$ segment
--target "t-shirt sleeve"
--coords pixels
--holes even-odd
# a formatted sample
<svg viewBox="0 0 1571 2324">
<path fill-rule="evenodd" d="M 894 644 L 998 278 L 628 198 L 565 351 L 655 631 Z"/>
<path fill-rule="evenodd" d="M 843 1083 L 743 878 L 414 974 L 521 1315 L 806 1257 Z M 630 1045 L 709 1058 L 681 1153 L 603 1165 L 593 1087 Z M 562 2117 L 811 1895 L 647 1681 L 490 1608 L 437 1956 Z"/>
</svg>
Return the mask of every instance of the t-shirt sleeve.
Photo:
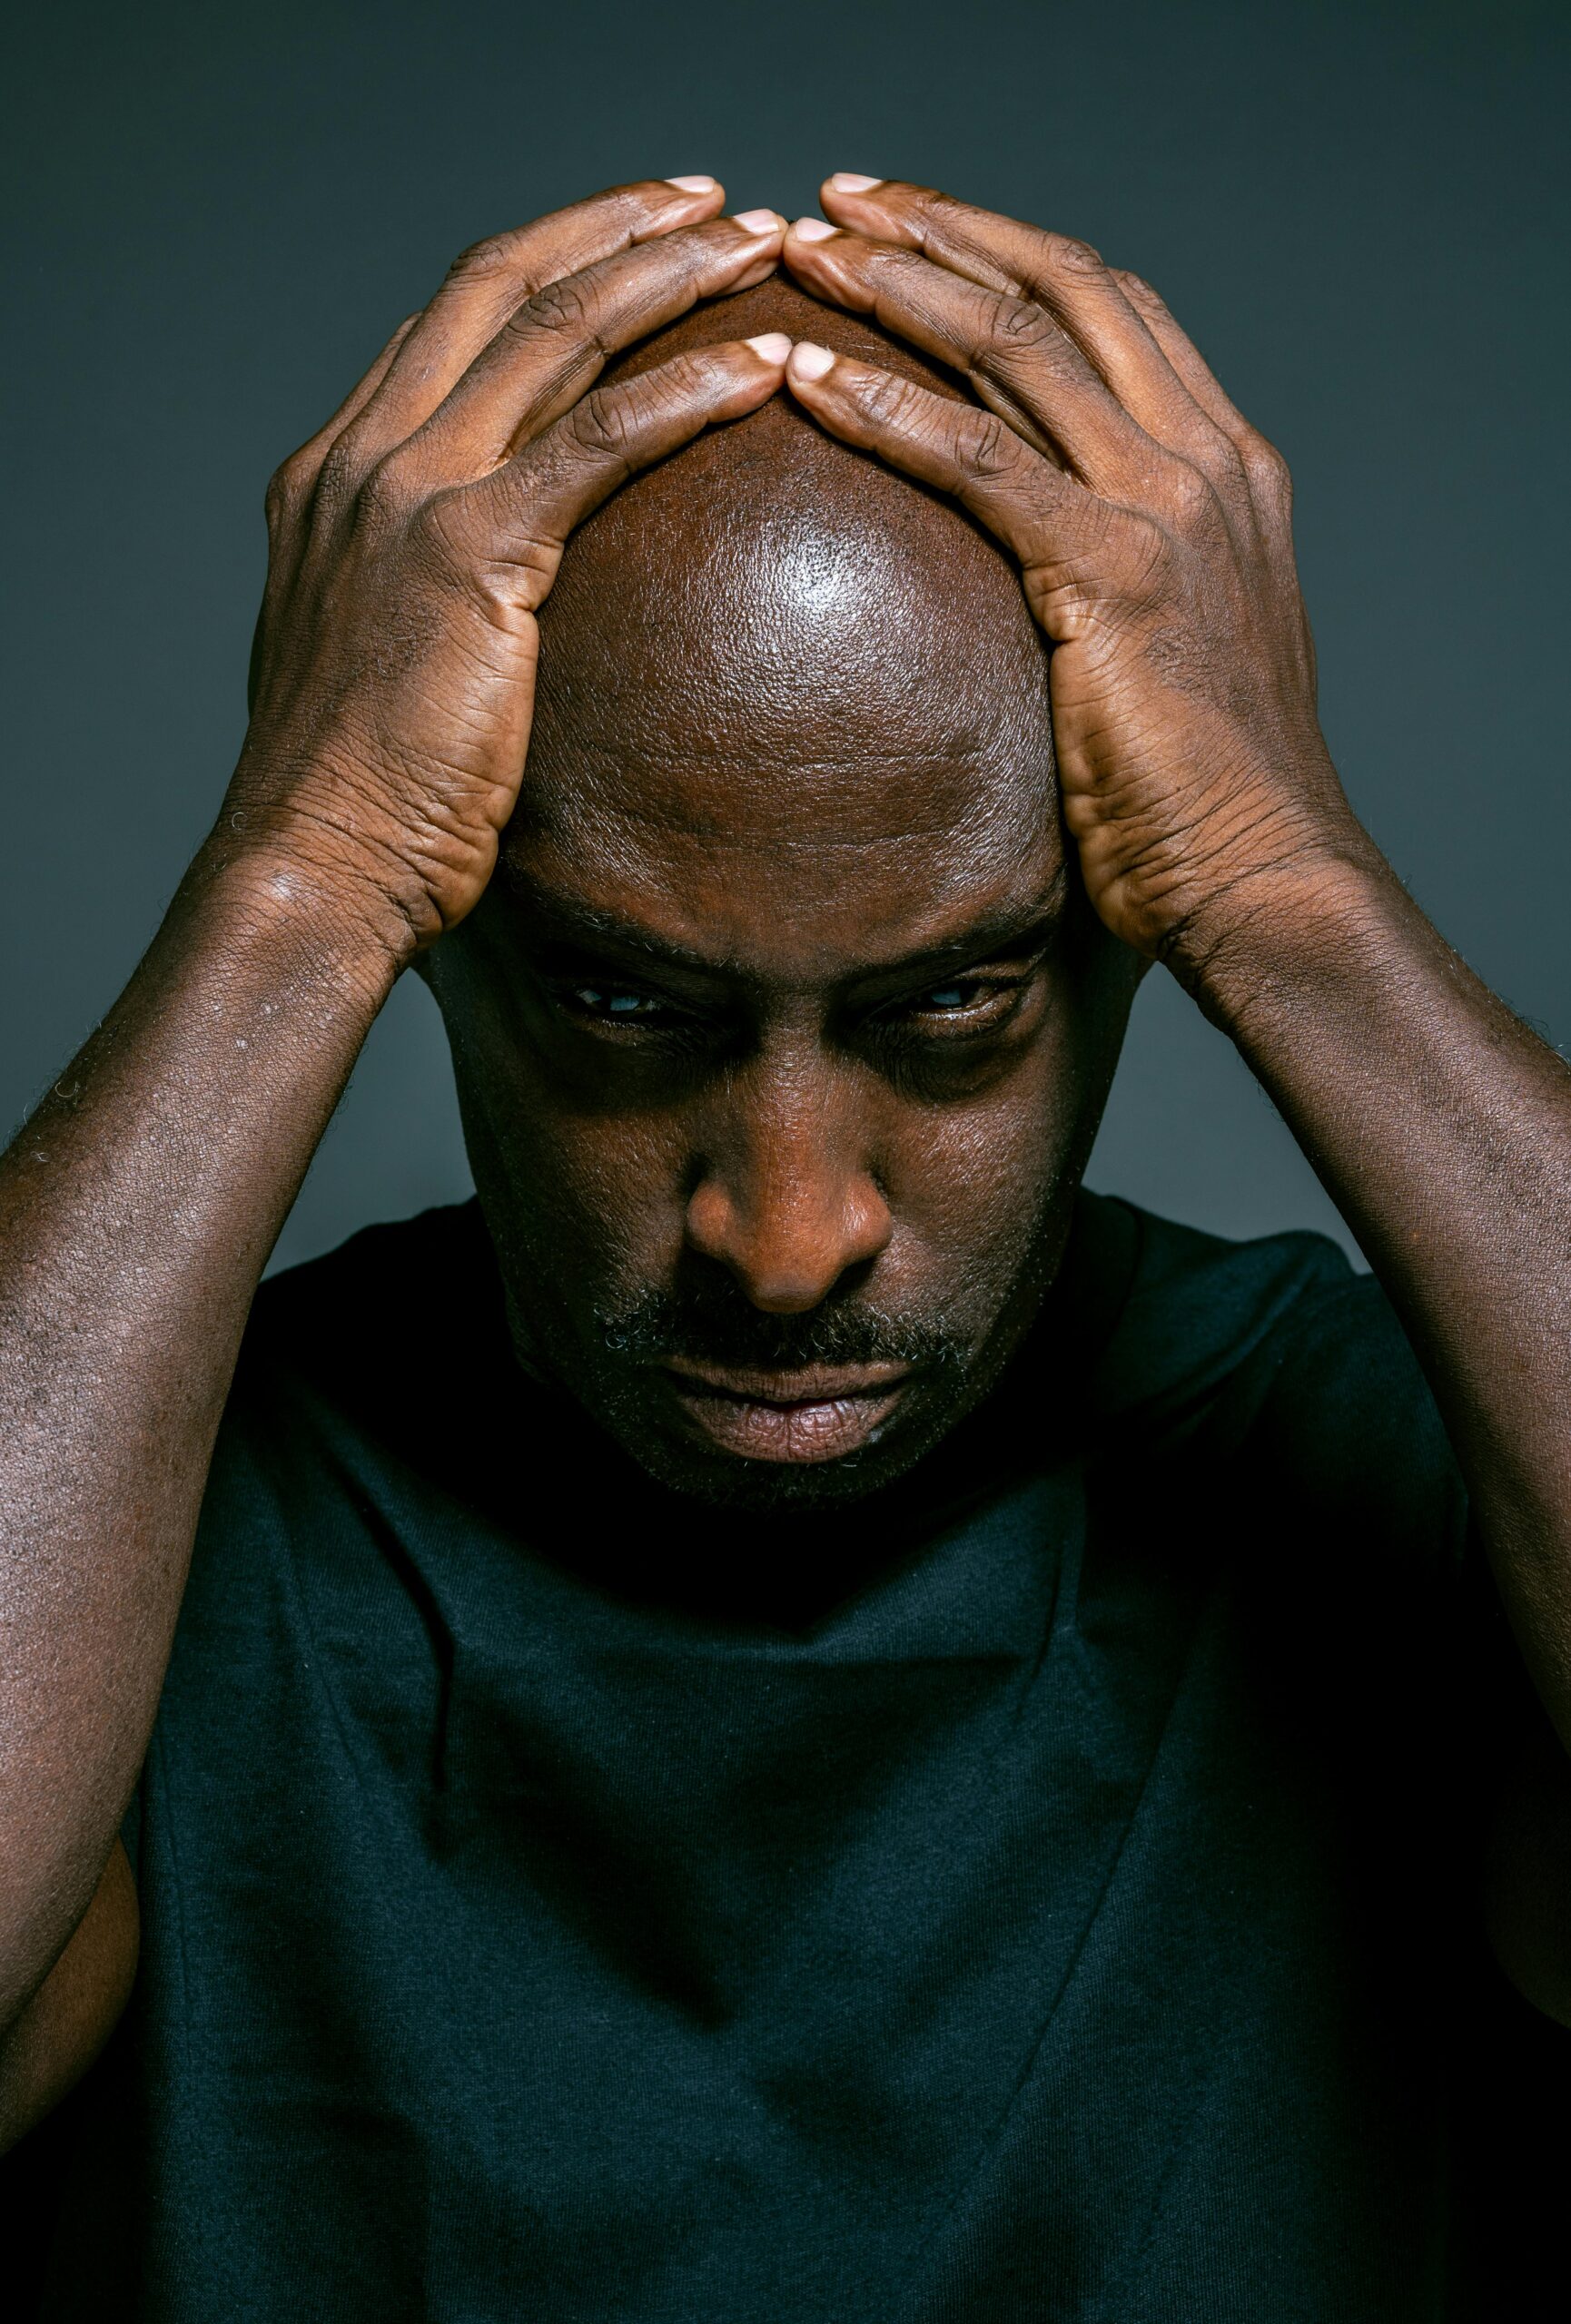
<svg viewBox="0 0 1571 2324">
<path fill-rule="evenodd" d="M 1351 1275 L 1309 1293 L 1289 1312 L 1266 1346 L 1251 1445 L 1254 1465 L 1275 1474 L 1292 1494 L 1297 1523 L 1333 1541 L 1350 1529 L 1371 1558 L 1414 1579 L 1458 1575 L 1471 1540 L 1467 1491 L 1433 1394 L 1398 1315 L 1374 1276 Z"/>
<path fill-rule="evenodd" d="M 1513 1636 L 1441 1413 L 1402 1324 L 1375 1277 L 1351 1275 L 1317 1289 L 1299 1303 L 1262 1352 L 1262 1375 L 1244 1390 L 1254 1409 L 1246 1437 L 1249 1487 L 1277 1512 L 1279 1538 L 1305 1575 L 1336 1596 L 1346 1625 L 1366 1628 L 1398 1692 L 1411 1686 L 1414 1707 L 1431 1707 L 1459 1764 L 1473 1767 L 1481 1799 L 1489 1797 L 1504 1773 L 1547 1723 Z"/>
<path fill-rule="evenodd" d="M 121 1821 L 119 1835 L 128 1858 L 133 1879 L 140 1876 L 144 1794 L 144 1782 L 140 1778 Z"/>
</svg>

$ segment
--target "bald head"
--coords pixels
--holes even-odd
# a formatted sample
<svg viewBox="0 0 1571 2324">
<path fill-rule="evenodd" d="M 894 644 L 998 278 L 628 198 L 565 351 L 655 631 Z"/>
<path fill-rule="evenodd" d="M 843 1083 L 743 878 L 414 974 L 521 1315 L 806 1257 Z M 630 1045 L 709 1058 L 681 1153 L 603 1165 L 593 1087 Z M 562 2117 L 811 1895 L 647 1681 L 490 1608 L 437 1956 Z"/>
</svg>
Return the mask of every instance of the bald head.
<svg viewBox="0 0 1571 2324">
<path fill-rule="evenodd" d="M 1009 558 L 954 506 L 825 434 L 784 391 L 749 419 L 717 428 L 622 488 L 572 538 L 541 617 L 542 650 L 529 785 L 624 783 L 634 773 L 656 792 L 681 766 L 730 767 L 739 783 L 800 817 L 818 784 L 845 778 L 875 783 L 882 769 L 934 787 L 934 812 L 953 823 L 956 782 L 966 786 L 973 815 L 1001 806 L 1001 784 L 1038 818 L 1052 783 L 1046 654 Z M 777 276 L 732 300 L 707 304 L 648 340 L 607 372 L 609 379 L 647 369 L 692 346 L 777 330 L 846 350 L 951 396 L 955 384 L 874 325 L 821 304 Z"/>
</svg>

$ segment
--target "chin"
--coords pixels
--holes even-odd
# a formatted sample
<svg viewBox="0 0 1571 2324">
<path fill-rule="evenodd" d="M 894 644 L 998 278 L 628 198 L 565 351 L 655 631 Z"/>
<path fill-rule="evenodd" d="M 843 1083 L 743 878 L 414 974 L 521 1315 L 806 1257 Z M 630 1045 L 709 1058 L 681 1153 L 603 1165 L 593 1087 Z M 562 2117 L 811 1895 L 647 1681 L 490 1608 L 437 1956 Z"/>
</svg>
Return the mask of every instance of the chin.
<svg viewBox="0 0 1571 2324">
<path fill-rule="evenodd" d="M 771 1512 L 845 1506 L 867 1498 L 909 1472 L 950 1430 L 961 1414 L 947 1399 L 944 1407 L 920 1418 L 915 1414 L 855 1450 L 829 1460 L 786 1462 L 746 1459 L 696 1444 L 659 1429 L 640 1428 L 602 1414 L 626 1452 L 658 1483 L 714 1508 Z"/>
</svg>

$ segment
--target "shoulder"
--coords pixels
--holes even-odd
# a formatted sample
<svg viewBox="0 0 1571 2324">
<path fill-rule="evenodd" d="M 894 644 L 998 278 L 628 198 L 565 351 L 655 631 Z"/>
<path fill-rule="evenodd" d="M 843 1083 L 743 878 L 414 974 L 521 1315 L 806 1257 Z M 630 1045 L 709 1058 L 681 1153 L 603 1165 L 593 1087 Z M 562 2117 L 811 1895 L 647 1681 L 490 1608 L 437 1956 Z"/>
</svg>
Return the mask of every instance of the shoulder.
<svg viewBox="0 0 1571 2324">
<path fill-rule="evenodd" d="M 1340 1250 L 1323 1234 L 1268 1234 L 1252 1241 L 1234 1241 L 1105 1196 L 1092 1196 L 1099 1211 L 1122 1213 L 1127 1238 L 1127 1293 L 1102 1363 L 1102 1390 L 1113 1406 L 1166 1405 L 1201 1396 L 1265 1354 L 1282 1348 L 1310 1308 L 1359 1283 Z"/>
<path fill-rule="evenodd" d="M 1157 1416 L 1208 1401 L 1228 1384 L 1274 1365 L 1322 1302 L 1340 1300 L 1371 1280 L 1356 1275 L 1341 1250 L 1323 1235 L 1297 1231 L 1237 1242 L 1157 1216 L 1117 1197 L 1082 1197 L 1086 1226 L 1105 1249 L 1121 1248 L 1122 1296 L 1098 1364 L 1098 1402 L 1104 1412 Z"/>
<path fill-rule="evenodd" d="M 380 1731 L 402 1720 L 417 1738 L 440 1672 L 433 1658 L 432 1564 L 463 1567 L 488 1515 L 478 1496 L 505 1452 L 514 1456 L 529 1412 L 509 1350 L 499 1281 L 479 1213 L 467 1206 L 365 1231 L 326 1256 L 268 1280 L 257 1295 L 215 1449 L 144 1780 L 143 1807 L 151 1835 L 180 1827 L 194 1851 L 243 1800 L 259 1830 L 281 1812 L 274 1762 L 331 1766 L 344 1703 Z"/>
<path fill-rule="evenodd" d="M 1458 1471 L 1425 1375 L 1398 1318 L 1376 1277 L 1355 1270 L 1339 1246 L 1317 1233 L 1291 1232 L 1240 1242 L 1205 1234 L 1126 1206 L 1135 1246 L 1128 1292 L 1099 1367 L 1099 1405 L 1113 1431 L 1175 1438 L 1191 1448 L 1209 1473 L 1258 1497 L 1278 1523 L 1320 1528 L 1354 1515 L 1362 1528 L 1443 1541 L 1459 1550 L 1467 1512 Z"/>
<path fill-rule="evenodd" d="M 261 1285 L 252 1306 L 242 1359 L 291 1363 L 310 1369 L 316 1359 L 338 1360 L 351 1353 L 365 1359 L 391 1344 L 401 1352 L 468 1326 L 499 1305 L 499 1285 L 494 1256 L 478 1202 L 431 1208 L 409 1219 L 369 1226 L 327 1254 L 270 1277 Z"/>
<path fill-rule="evenodd" d="M 476 1456 L 500 1435 L 514 1443 L 529 1405 L 519 1394 L 499 1273 L 478 1206 L 469 1204 L 361 1231 L 333 1252 L 265 1281 L 253 1305 L 213 1452 L 180 1629 L 186 1645 L 207 1625 L 262 1624 L 279 1592 L 269 1581 L 306 1551 L 314 1570 L 365 1562 L 364 1543 L 371 1534 L 404 1534 L 440 1502 L 471 1499 L 482 1464 Z"/>
<path fill-rule="evenodd" d="M 411 1424 L 426 1433 L 447 1407 L 461 1408 L 472 1378 L 494 1377 L 496 1355 L 509 1347 L 500 1277 L 478 1203 L 471 1201 L 363 1229 L 331 1253 L 268 1279 L 259 1290 L 246 1330 L 225 1419 L 227 1438 L 273 1433 L 282 1425 L 355 1430 L 408 1443 Z"/>
</svg>

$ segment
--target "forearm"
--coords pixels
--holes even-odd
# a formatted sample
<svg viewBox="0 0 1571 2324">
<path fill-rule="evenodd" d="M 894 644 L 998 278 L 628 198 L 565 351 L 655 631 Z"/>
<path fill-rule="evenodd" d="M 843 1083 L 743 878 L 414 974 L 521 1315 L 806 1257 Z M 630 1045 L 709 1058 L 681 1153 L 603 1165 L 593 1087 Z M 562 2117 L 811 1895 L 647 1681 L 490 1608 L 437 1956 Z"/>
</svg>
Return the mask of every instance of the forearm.
<svg viewBox="0 0 1571 2324">
<path fill-rule="evenodd" d="M 1272 883 L 1210 948 L 1191 983 L 1208 1013 L 1229 1031 L 1281 1111 L 1365 1249 L 1406 1324 L 1447 1421 L 1514 1629 L 1550 1717 L 1571 1748 L 1571 1071 L 1456 958 L 1388 870 L 1358 865 L 1293 884 Z"/>
<path fill-rule="evenodd" d="M 5 1635 L 0 1718 L 0 2028 L 23 2004 L 88 1904 L 145 1747 L 167 1657 L 213 1441 L 252 1292 L 301 1177 L 395 970 L 389 952 L 296 880 L 242 862 L 222 864 L 204 852 L 124 998 L 0 1161 L 0 1599 Z"/>
</svg>

